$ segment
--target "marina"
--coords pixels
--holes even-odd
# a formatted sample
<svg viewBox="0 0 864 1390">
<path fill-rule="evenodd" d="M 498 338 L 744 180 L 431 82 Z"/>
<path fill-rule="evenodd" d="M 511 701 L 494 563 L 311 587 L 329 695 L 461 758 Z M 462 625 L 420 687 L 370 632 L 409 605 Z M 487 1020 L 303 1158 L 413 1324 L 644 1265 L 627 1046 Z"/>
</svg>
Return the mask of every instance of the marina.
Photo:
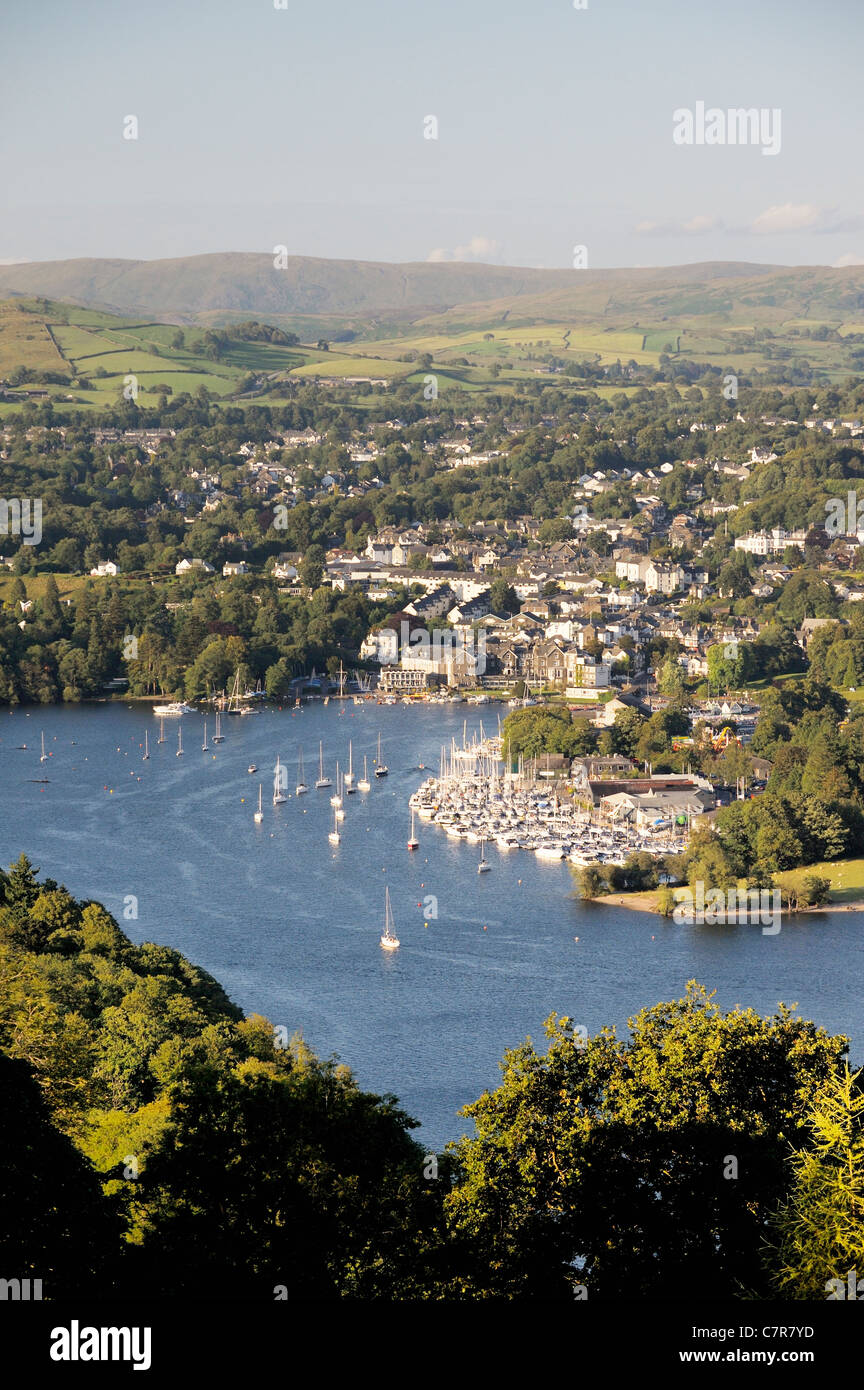
<svg viewBox="0 0 864 1390">
<path fill-rule="evenodd" d="M 523 768 L 514 772 L 502 771 L 499 737 L 487 739 L 481 733 L 468 742 L 463 725 L 463 741 L 441 749 L 439 775 L 427 777 L 410 798 L 411 807 L 421 819 L 444 831 L 450 839 L 494 843 L 503 854 L 516 850 L 533 853 L 537 859 L 552 862 L 567 860 L 578 868 L 593 863 L 622 865 L 631 853 L 647 853 L 657 856 L 682 853 L 687 843 L 680 827 L 677 835 L 669 824 L 653 833 L 633 827 L 601 823 L 596 815 L 575 803 L 570 785 L 565 778 L 553 784 L 528 777 Z"/>
<path fill-rule="evenodd" d="M 229 720 L 222 743 L 203 752 L 199 736 L 175 759 L 176 738 L 149 742 L 149 761 L 142 761 L 147 730 L 140 705 L 61 706 L 8 712 L 0 718 L 0 772 L 7 809 L 0 830 L 0 863 L 7 867 L 25 848 L 41 872 L 104 904 L 131 938 L 172 946 L 215 976 L 240 1006 L 304 1036 L 323 1057 L 336 1052 L 367 1089 L 396 1092 L 403 1107 L 421 1122 L 420 1141 L 437 1148 L 471 1125 L 456 1112 L 498 1081 L 502 1053 L 529 1035 L 542 1043 L 544 1021 L 554 1009 L 593 1030 L 611 1022 L 626 1030 L 626 1019 L 659 999 L 679 999 L 691 977 L 716 990 L 721 1008 L 742 1004 L 772 1014 L 782 999 L 826 1027 L 852 1035 L 853 1050 L 864 1047 L 864 1011 L 857 982 L 864 970 L 864 916 L 853 912 L 800 916 L 769 938 L 757 926 L 680 924 L 611 904 L 579 901 L 570 862 L 517 849 L 505 850 L 476 824 L 450 836 L 418 810 L 410 852 L 411 799 L 447 752 L 448 774 L 455 745 L 463 798 L 488 797 L 491 765 L 473 761 L 495 717 L 464 705 L 405 707 L 330 701 L 296 708 L 262 704 L 259 718 Z M 321 742 L 330 768 L 348 765 L 348 740 L 368 788 L 345 800 L 345 821 L 311 785 Z M 508 787 L 496 760 L 498 792 L 517 814 L 548 798 L 566 844 L 567 820 L 555 779 Z M 389 888 L 399 950 L 381 948 L 385 887 Z M 251 777 L 248 766 L 272 770 L 279 754 L 285 800 L 273 806 L 267 788 L 275 773 Z M 301 744 L 307 752 L 308 795 L 294 793 Z M 44 730 L 52 782 L 39 784 L 40 730 Z M 388 778 L 373 778 L 379 732 Z M 123 915 L 129 894 L 137 899 L 137 917 Z"/>
</svg>

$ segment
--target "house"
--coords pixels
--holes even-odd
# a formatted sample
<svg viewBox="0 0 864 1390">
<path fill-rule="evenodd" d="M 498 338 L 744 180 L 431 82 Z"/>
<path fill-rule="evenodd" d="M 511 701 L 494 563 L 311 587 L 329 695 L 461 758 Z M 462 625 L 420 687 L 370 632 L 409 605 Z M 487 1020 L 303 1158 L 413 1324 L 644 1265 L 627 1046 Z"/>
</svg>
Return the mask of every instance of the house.
<svg viewBox="0 0 864 1390">
<path fill-rule="evenodd" d="M 118 566 L 114 562 L 110 561 L 101 561 L 94 567 L 90 570 L 90 575 L 98 577 L 113 576 L 118 574 Z"/>
<path fill-rule="evenodd" d="M 788 532 L 779 527 L 767 532 L 763 531 L 747 534 L 735 539 L 734 548 L 756 555 L 782 554 L 786 547 L 791 545 L 804 546 L 807 531 Z"/>
<path fill-rule="evenodd" d="M 185 558 L 179 561 L 175 566 L 175 573 L 179 575 L 185 574 L 192 570 L 210 574 L 215 573 L 215 568 L 206 561 L 197 557 L 195 558 Z"/>
<path fill-rule="evenodd" d="M 578 651 L 570 651 L 565 654 L 565 669 L 567 674 L 568 688 L 608 689 L 611 678 L 611 665 L 609 661 L 599 661 Z"/>
<path fill-rule="evenodd" d="M 421 597 L 413 600 L 404 607 L 406 614 L 424 620 L 442 616 L 452 608 L 456 595 L 448 583 L 433 589 Z"/>
<path fill-rule="evenodd" d="M 681 566 L 676 564 L 652 561 L 645 573 L 645 586 L 647 592 L 658 592 L 666 594 L 673 594 L 682 587 L 686 577 L 685 572 Z"/>
<path fill-rule="evenodd" d="M 631 583 L 644 582 L 651 562 L 647 556 L 624 554 L 617 558 L 615 562 L 615 573 L 617 579 L 625 579 Z"/>
<path fill-rule="evenodd" d="M 222 569 L 222 573 L 224 577 L 231 577 L 244 575 L 250 573 L 250 566 L 244 561 L 236 562 L 224 562 Z"/>
</svg>

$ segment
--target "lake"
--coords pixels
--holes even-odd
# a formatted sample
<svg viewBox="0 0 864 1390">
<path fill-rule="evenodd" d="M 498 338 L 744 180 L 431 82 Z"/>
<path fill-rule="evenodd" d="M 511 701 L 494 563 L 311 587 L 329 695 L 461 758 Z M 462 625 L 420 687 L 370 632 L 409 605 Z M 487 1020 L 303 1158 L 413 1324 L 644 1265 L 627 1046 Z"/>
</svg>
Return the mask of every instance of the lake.
<svg viewBox="0 0 864 1390">
<path fill-rule="evenodd" d="M 23 850 L 45 875 L 61 881 L 73 894 L 103 901 L 132 939 L 168 943 L 213 973 L 240 1006 L 302 1035 L 320 1055 L 338 1054 L 365 1088 L 394 1094 L 423 1127 L 416 1134 L 436 1149 L 469 1127 L 456 1111 L 499 1080 L 498 1060 L 529 1034 L 542 1045 L 544 1019 L 555 1010 L 594 1031 L 604 1024 L 623 1026 L 640 1008 L 681 996 L 690 977 L 717 991 L 718 1003 L 772 1013 L 782 999 L 830 1030 L 851 1036 L 853 1061 L 862 1061 L 864 940 L 860 913 L 809 914 L 784 922 L 777 936 L 763 935 L 759 926 L 679 926 L 655 916 L 578 901 L 569 866 L 487 847 L 493 871 L 477 875 L 478 849 L 417 821 L 418 851 L 408 853 L 409 795 L 438 764 L 442 742 L 496 727 L 495 707 L 363 705 L 334 701 L 293 710 L 266 707 L 255 717 L 222 719 L 225 741 L 203 752 L 203 715 L 164 720 L 166 743 L 158 745 L 159 721 L 146 705 L 118 703 L 22 709 L 0 714 L 0 775 L 3 799 L 0 858 L 5 866 Z M 367 755 L 372 789 L 346 798 L 339 846 L 327 842 L 333 816 L 328 792 L 313 790 L 321 738 L 329 776 L 347 763 L 349 738 L 353 740 L 355 775 Z M 389 885 L 400 950 L 381 951 L 385 884 Z M 288 764 L 288 801 L 272 806 L 273 771 L 277 754 Z M 295 797 L 298 749 L 303 746 L 309 794 Z M 371 775 L 379 731 L 389 776 L 376 781 Z M 264 823 L 253 823 L 260 781 L 264 786 Z M 177 758 L 177 725 L 182 722 L 184 756 Z M 145 729 L 150 733 L 150 760 L 142 761 Z M 49 758 L 39 764 L 41 732 Z"/>
</svg>

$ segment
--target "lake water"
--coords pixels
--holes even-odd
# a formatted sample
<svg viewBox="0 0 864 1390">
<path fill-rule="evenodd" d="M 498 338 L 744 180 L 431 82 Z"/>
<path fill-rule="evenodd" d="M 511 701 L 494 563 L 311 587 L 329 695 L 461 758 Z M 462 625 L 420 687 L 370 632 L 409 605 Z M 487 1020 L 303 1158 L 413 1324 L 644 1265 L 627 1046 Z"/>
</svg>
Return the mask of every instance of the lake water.
<svg viewBox="0 0 864 1390">
<path fill-rule="evenodd" d="M 24 849 L 39 869 L 75 894 L 104 902 L 132 938 L 170 944 L 213 973 L 239 1005 L 303 1035 L 320 1055 L 338 1054 L 367 1089 L 393 1092 L 422 1126 L 417 1135 L 436 1148 L 467 1128 L 457 1109 L 497 1083 L 502 1052 L 530 1035 L 542 1044 L 544 1019 L 554 1010 L 593 1031 L 606 1023 L 622 1026 L 639 1008 L 681 996 L 690 977 L 715 990 L 721 1007 L 746 1006 L 771 1014 L 779 1001 L 799 1003 L 802 1014 L 852 1039 L 852 1059 L 861 1062 L 864 1038 L 862 913 L 810 914 L 784 923 L 778 936 L 763 935 L 759 926 L 678 926 L 651 915 L 578 902 L 568 865 L 538 861 L 531 853 L 490 850 L 492 872 L 477 875 L 478 849 L 417 821 L 418 851 L 408 853 L 409 796 L 429 770 L 437 771 L 441 744 L 480 728 L 495 732 L 496 713 L 468 706 L 394 707 L 333 702 L 222 720 L 225 742 L 202 752 L 203 716 L 182 718 L 184 757 L 177 758 L 177 719 L 165 719 L 166 743 L 158 745 L 159 720 L 143 705 L 113 704 L 26 709 L 0 713 L 1 859 L 5 866 Z M 328 790 L 295 797 L 298 747 L 303 746 L 310 787 L 317 776 L 318 741 L 324 739 L 328 775 L 347 763 L 348 740 L 353 738 L 355 775 L 368 756 L 372 790 L 347 797 L 338 848 L 327 842 L 333 816 Z M 390 955 L 380 949 L 385 884 L 389 884 L 400 950 Z M 288 765 L 289 801 L 273 808 L 272 781 L 277 752 Z M 389 776 L 376 782 L 371 773 L 379 730 Z M 264 785 L 264 823 L 252 822 L 260 780 Z M 123 918 L 128 897 L 137 899 L 138 919 Z M 437 897 L 437 919 L 424 914 L 422 903 Z M 145 729 L 149 731 L 151 758 L 142 762 Z M 43 730 L 49 759 L 38 761 Z"/>
</svg>

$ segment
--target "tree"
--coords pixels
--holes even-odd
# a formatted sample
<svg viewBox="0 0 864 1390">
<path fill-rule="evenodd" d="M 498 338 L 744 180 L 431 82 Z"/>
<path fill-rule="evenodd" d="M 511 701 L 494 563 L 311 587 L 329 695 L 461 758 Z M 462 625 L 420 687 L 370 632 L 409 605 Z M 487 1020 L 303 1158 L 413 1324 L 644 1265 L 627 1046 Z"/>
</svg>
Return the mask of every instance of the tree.
<svg viewBox="0 0 864 1390">
<path fill-rule="evenodd" d="M 490 587 L 490 606 L 493 612 L 514 614 L 518 612 L 520 607 L 520 600 L 514 588 L 502 577 L 494 579 Z"/>
<path fill-rule="evenodd" d="M 768 1263 L 773 1291 L 782 1297 L 804 1300 L 849 1297 L 846 1284 L 850 1270 L 864 1276 L 864 1097 L 860 1084 L 861 1072 L 851 1074 L 848 1064 L 842 1073 L 828 1075 L 814 1100 L 805 1121 L 812 1137 L 810 1145 L 792 1151 L 789 1160 L 793 1176 L 791 1194 L 772 1219 Z M 861 1298 L 853 1289 L 851 1296 Z"/>
<path fill-rule="evenodd" d="M 809 874 L 804 876 L 798 895 L 799 906 L 805 907 L 809 906 L 814 907 L 822 905 L 830 900 L 831 883 L 829 879 L 813 874 Z"/>
<path fill-rule="evenodd" d="M 593 900 L 607 890 L 607 886 L 604 874 L 600 866 L 596 864 L 583 866 L 579 871 L 578 876 L 580 895 L 584 900 Z"/>
<path fill-rule="evenodd" d="M 0 1054 L 0 1197 L 0 1219 L 5 1277 L 42 1280 L 45 1299 L 79 1296 L 84 1288 L 89 1296 L 108 1296 L 119 1245 L 120 1225 L 115 1207 L 104 1197 L 97 1173 L 68 1137 L 55 1127 L 50 1111 L 26 1062 Z"/>
<path fill-rule="evenodd" d="M 314 545 L 309 547 L 300 567 L 299 576 L 301 581 L 308 589 L 316 589 L 321 585 L 324 575 L 324 566 L 325 558 L 323 550 L 320 546 Z"/>
<path fill-rule="evenodd" d="M 228 1297 L 273 1297 L 274 1287 L 285 1287 L 288 1298 L 405 1298 L 423 1296 L 430 1286 L 429 1254 L 439 1245 L 440 1192 L 445 1183 L 424 1181 L 425 1150 L 409 1136 L 413 1123 L 390 1097 L 379 1098 L 360 1091 L 346 1066 L 319 1061 L 297 1036 L 283 1052 L 274 1051 L 272 1026 L 247 1031 L 251 1057 L 232 1067 L 201 1067 L 179 1079 L 175 1092 L 172 1124 L 153 1149 L 136 1187 L 136 1215 L 142 1238 L 141 1286 L 163 1297 L 191 1296 L 205 1278 L 218 1280 L 219 1289 Z"/>
<path fill-rule="evenodd" d="M 722 1015 L 706 990 L 691 980 L 685 998 L 646 1009 L 630 1022 L 630 1038 L 620 1041 L 609 1028 L 586 1040 L 570 1019 L 551 1016 L 546 1025 L 547 1051 L 539 1052 L 529 1041 L 505 1054 L 501 1085 L 464 1109 L 477 1131 L 457 1145 L 458 1178 L 446 1204 L 451 1231 L 464 1243 L 466 1272 L 461 1285 L 476 1297 L 528 1298 L 572 1302 L 575 1284 L 587 1288 L 592 1299 L 679 1299 L 697 1287 L 702 1298 L 734 1297 L 742 1286 L 761 1294 L 767 1282 L 761 1263 L 768 1220 L 787 1184 L 787 1146 L 805 1141 L 808 1096 L 840 1067 L 847 1043 L 782 1008 L 770 1019 L 743 1008 Z"/>
<path fill-rule="evenodd" d="M 668 696 L 674 697 L 684 692 L 686 683 L 683 669 L 674 656 L 669 656 L 660 668 L 658 675 L 658 685 L 661 692 Z"/>
</svg>

